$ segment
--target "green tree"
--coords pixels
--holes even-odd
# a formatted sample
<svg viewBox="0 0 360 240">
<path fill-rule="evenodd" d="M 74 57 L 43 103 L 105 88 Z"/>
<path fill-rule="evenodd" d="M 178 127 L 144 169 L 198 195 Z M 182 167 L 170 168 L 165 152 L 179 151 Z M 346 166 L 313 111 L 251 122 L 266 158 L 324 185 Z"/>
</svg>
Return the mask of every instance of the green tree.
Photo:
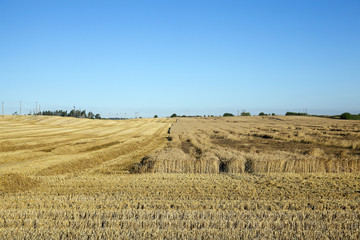
<svg viewBox="0 0 360 240">
<path fill-rule="evenodd" d="M 286 114 L 284 115 L 289 116 L 307 116 L 308 114 L 309 113 L 305 113 L 291 112 L 286 112 Z"/>
<path fill-rule="evenodd" d="M 225 113 L 224 112 L 223 117 L 235 116 L 231 113 Z"/>
<path fill-rule="evenodd" d="M 71 117 L 75 117 L 75 110 L 71 110 L 68 116 Z"/>
<path fill-rule="evenodd" d="M 88 114 L 88 118 L 90 119 L 94 119 L 94 114 L 90 111 Z"/>
<path fill-rule="evenodd" d="M 80 117 L 83 118 L 87 118 L 86 110 L 82 110 L 84 111 L 81 111 Z"/>
<path fill-rule="evenodd" d="M 96 114 L 95 117 L 95 119 L 101 119 L 101 118 L 100 114 Z"/>
<path fill-rule="evenodd" d="M 75 112 L 75 116 L 76 118 L 80 118 L 81 116 L 81 111 L 80 110 L 76 110 Z"/>
<path fill-rule="evenodd" d="M 177 117 L 177 114 L 175 113 L 171 115 L 171 118 Z"/>
<path fill-rule="evenodd" d="M 352 117 L 352 115 L 350 113 L 346 112 L 340 115 L 341 120 L 342 119 L 351 119 Z"/>
<path fill-rule="evenodd" d="M 158 115 L 154 115 L 154 118 L 158 118 Z"/>
</svg>

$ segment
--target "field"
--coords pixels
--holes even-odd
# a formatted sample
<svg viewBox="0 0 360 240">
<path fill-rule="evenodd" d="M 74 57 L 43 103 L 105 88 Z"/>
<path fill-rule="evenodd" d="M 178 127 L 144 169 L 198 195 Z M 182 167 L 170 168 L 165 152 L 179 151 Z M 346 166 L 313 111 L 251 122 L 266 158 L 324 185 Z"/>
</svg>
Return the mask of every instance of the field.
<svg viewBox="0 0 360 240">
<path fill-rule="evenodd" d="M 0 239 L 198 239 L 273 239 L 360 239 L 360 121 L 306 117 L 284 116 L 209 118 L 141 119 L 115 121 L 33 116 L 0 116 Z"/>
</svg>

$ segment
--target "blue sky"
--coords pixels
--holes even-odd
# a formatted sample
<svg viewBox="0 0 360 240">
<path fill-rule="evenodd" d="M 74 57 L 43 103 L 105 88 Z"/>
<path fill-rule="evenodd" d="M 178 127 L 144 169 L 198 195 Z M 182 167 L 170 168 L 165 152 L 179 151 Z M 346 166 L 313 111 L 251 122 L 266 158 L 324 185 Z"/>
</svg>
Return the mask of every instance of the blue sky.
<svg viewBox="0 0 360 240">
<path fill-rule="evenodd" d="M 106 117 L 126 114 L 131 117 L 136 111 L 146 118 L 155 115 L 168 116 L 175 112 L 179 114 L 219 114 L 244 110 L 257 114 L 261 111 L 283 114 L 287 111 L 300 111 L 305 108 L 312 114 L 337 114 L 347 111 L 360 114 L 360 1 L 219 1 L 47 1 L 0 1 L 0 100 L 5 102 L 5 113 L 10 114 L 18 109 L 19 101 L 23 101 L 23 114 L 35 108 L 35 101 L 45 109 L 72 109 L 73 107 L 100 112 Z"/>
</svg>

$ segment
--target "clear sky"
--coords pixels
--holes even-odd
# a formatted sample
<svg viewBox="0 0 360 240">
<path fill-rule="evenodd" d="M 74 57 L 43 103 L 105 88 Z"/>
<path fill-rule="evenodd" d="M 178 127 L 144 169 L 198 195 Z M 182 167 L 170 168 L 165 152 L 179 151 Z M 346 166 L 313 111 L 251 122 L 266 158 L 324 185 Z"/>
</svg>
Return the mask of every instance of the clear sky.
<svg viewBox="0 0 360 240">
<path fill-rule="evenodd" d="M 168 116 L 175 112 L 179 114 L 219 114 L 246 110 L 256 115 L 261 111 L 283 114 L 287 111 L 301 111 L 306 108 L 310 114 L 337 114 L 347 111 L 360 114 L 360 0 L 268 1 L 185 0 L 117 1 L 36 1 L 0 0 L 0 100 L 5 102 L 5 113 L 9 114 L 17 110 L 19 100 L 23 102 L 23 114 L 35 108 L 35 101 L 45 109 L 72 109 L 73 107 L 100 112 L 104 117 L 127 113 L 131 117 L 136 111 L 146 118 L 153 115 Z"/>
</svg>

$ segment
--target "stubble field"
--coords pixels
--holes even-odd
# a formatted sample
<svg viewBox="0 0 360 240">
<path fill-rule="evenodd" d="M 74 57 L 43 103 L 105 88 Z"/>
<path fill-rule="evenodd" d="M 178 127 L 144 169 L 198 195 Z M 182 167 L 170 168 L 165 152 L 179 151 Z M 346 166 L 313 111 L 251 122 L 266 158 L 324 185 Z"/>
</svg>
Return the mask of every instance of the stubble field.
<svg viewBox="0 0 360 240">
<path fill-rule="evenodd" d="M 114 121 L 32 116 L 0 116 L 0 239 L 106 239 L 110 238 L 133 239 L 218 239 L 265 238 L 298 239 L 331 238 L 360 239 L 360 122 L 308 117 L 249 117 L 158 119 L 143 119 Z"/>
</svg>

